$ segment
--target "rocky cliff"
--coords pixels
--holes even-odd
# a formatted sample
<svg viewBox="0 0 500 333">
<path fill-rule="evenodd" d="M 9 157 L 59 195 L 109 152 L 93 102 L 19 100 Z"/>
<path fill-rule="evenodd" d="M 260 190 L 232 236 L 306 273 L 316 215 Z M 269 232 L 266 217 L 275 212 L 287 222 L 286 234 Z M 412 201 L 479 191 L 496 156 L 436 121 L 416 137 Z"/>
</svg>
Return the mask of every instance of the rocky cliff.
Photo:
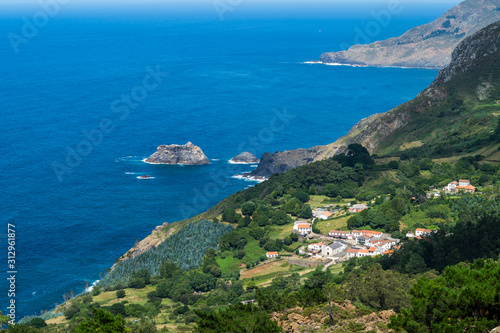
<svg viewBox="0 0 500 333">
<path fill-rule="evenodd" d="M 355 65 L 411 67 L 422 68 L 442 68 L 449 64 L 453 50 L 463 39 L 475 33 L 486 26 L 500 19 L 500 0 L 466 0 L 448 11 L 433 22 L 413 28 L 401 36 L 363 45 L 355 45 L 344 51 L 323 53 L 319 59 L 325 63 L 334 63 Z"/>
<path fill-rule="evenodd" d="M 453 52 L 451 64 L 440 71 L 434 82 L 414 99 L 387 112 L 373 115 L 357 123 L 347 134 L 328 147 L 340 147 L 355 143 L 363 144 L 371 153 L 397 153 L 408 149 L 434 145 L 436 149 L 442 149 L 442 146 L 457 144 L 476 140 L 494 130 L 498 121 L 498 107 L 488 105 L 499 105 L 493 92 L 498 92 L 500 85 L 500 22 L 496 22 L 484 28 L 475 34 L 464 39 Z M 490 99 L 490 103 L 483 103 Z"/>
<path fill-rule="evenodd" d="M 434 82 L 413 100 L 403 104 L 385 113 L 375 114 L 358 122 L 347 134 L 331 144 L 311 148 L 264 154 L 258 167 L 250 175 L 268 177 L 274 173 L 281 173 L 295 167 L 326 158 L 345 151 L 349 144 L 358 143 L 364 146 L 372 153 L 399 153 L 413 148 L 428 147 L 428 151 L 454 145 L 461 149 L 477 144 L 478 138 L 487 136 L 495 130 L 500 114 L 500 21 L 488 26 L 461 42 L 453 53 L 453 57 L 449 66 L 441 70 Z"/>
<path fill-rule="evenodd" d="M 298 149 L 287 151 L 271 153 L 264 153 L 257 168 L 250 173 L 243 175 L 249 177 L 263 177 L 267 178 L 276 173 L 283 173 L 295 167 L 307 164 L 313 162 L 318 156 L 324 152 L 324 146 L 318 146 L 308 149 Z"/>
<path fill-rule="evenodd" d="M 209 164 L 210 162 L 206 155 L 203 152 L 200 147 L 196 146 L 189 141 L 186 145 L 178 145 L 174 144 L 170 145 L 161 145 L 158 147 L 156 152 L 146 159 L 146 163 L 159 164 L 175 164 L 194 165 Z"/>
</svg>

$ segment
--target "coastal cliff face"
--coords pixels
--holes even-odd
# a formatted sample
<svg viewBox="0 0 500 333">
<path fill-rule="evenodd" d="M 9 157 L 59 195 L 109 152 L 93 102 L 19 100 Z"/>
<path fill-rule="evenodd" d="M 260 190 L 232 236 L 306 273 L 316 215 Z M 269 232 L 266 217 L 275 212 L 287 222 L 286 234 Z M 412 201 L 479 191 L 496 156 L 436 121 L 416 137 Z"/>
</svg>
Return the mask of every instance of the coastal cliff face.
<svg viewBox="0 0 500 333">
<path fill-rule="evenodd" d="M 156 152 L 146 159 L 146 163 L 159 164 L 177 164 L 194 165 L 209 164 L 210 162 L 206 155 L 203 152 L 200 147 L 196 146 L 189 141 L 186 145 L 161 145 L 158 147 Z"/>
<path fill-rule="evenodd" d="M 253 177 L 263 177 L 267 178 L 276 173 L 283 173 L 293 168 L 313 162 L 320 155 L 324 152 L 324 146 L 317 146 L 309 149 L 297 149 L 283 152 L 279 151 L 274 153 L 264 153 L 257 168 L 245 176 Z"/>
<path fill-rule="evenodd" d="M 454 48 L 465 38 L 475 33 L 486 26 L 500 20 L 500 0 L 467 0 L 454 7 L 433 22 L 413 28 L 401 36 L 364 45 L 355 45 L 344 51 L 323 53 L 319 59 L 324 63 L 336 63 L 350 65 L 411 67 L 418 68 L 443 68 L 449 64 Z"/>
<path fill-rule="evenodd" d="M 434 144 L 438 147 L 451 143 L 464 142 L 493 131 L 498 121 L 500 102 L 500 87 L 500 22 L 497 22 L 466 38 L 456 47 L 450 65 L 440 71 L 434 82 L 413 100 L 403 104 L 385 113 L 375 114 L 358 122 L 348 133 L 331 144 L 311 148 L 264 154 L 258 168 L 250 175 L 268 177 L 274 173 L 281 173 L 298 166 L 331 157 L 337 154 L 345 152 L 347 146 L 353 143 L 360 143 L 372 153 L 382 154 L 403 152 L 407 149 Z M 493 98 L 490 104 L 499 106 L 477 107 L 478 103 Z"/>
<path fill-rule="evenodd" d="M 434 82 L 413 100 L 382 114 L 376 114 L 357 123 L 346 136 L 342 137 L 329 146 L 343 146 L 353 143 L 360 143 L 373 153 L 392 153 L 419 146 L 458 142 L 462 140 L 473 140 L 480 135 L 488 133 L 496 127 L 498 108 L 492 107 L 484 108 L 481 103 L 487 99 L 491 99 L 492 104 L 498 105 L 499 101 L 495 101 L 494 93 L 499 91 L 500 83 L 500 22 L 496 22 L 462 41 L 455 50 L 450 65 L 440 71 Z"/>
</svg>

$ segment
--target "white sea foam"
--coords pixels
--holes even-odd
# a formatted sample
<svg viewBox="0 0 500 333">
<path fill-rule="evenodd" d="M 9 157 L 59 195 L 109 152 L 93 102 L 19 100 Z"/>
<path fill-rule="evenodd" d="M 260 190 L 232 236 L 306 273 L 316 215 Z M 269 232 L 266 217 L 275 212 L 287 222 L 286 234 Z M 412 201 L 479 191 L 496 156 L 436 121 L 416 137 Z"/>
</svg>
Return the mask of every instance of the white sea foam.
<svg viewBox="0 0 500 333">
<path fill-rule="evenodd" d="M 255 167 L 255 168 L 259 166 L 257 165 L 253 164 L 255 165 L 251 165 L 251 167 Z"/>
<path fill-rule="evenodd" d="M 305 62 L 301 62 L 304 64 L 324 64 L 320 61 L 307 61 Z"/>
<path fill-rule="evenodd" d="M 146 159 L 142 156 L 125 156 L 127 157 L 122 157 L 115 159 L 115 162 L 120 163 L 137 163 L 141 162 Z"/>
<path fill-rule="evenodd" d="M 231 159 L 227 162 L 230 164 L 239 164 L 244 165 L 253 164 L 256 162 L 237 162 L 232 159 Z"/>
<path fill-rule="evenodd" d="M 140 176 L 136 177 L 137 179 L 144 180 L 155 179 L 156 177 L 149 176 L 148 178 L 141 178 L 144 176 Z"/>
<path fill-rule="evenodd" d="M 259 183 L 264 181 L 268 179 L 267 178 L 259 176 L 255 176 L 237 175 L 233 175 L 235 176 L 231 176 L 231 178 L 240 179 L 246 181 L 259 182 Z"/>
<path fill-rule="evenodd" d="M 211 161 L 219 161 L 219 159 L 211 159 Z"/>
<path fill-rule="evenodd" d="M 87 288 L 85 288 L 85 292 L 91 292 L 93 289 L 97 284 L 100 280 L 97 280 L 93 282 L 92 285 L 91 285 Z"/>
<path fill-rule="evenodd" d="M 244 162 L 236 162 L 231 159 L 231 160 L 228 161 L 229 164 L 233 164 L 237 165 L 239 164 L 243 165 L 250 164 L 252 163 Z"/>
<path fill-rule="evenodd" d="M 350 64 L 334 63 L 323 63 L 325 62 L 321 63 L 328 66 L 339 66 L 356 67 L 369 67 L 365 65 Z"/>
</svg>

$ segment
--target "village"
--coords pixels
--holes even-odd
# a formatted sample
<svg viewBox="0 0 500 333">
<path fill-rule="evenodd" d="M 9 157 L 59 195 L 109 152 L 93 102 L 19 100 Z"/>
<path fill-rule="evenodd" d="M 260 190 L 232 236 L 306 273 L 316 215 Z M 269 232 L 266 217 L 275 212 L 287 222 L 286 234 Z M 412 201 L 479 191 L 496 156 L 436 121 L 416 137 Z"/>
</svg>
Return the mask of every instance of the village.
<svg viewBox="0 0 500 333">
<path fill-rule="evenodd" d="M 306 244 L 298 250 L 298 254 L 308 258 L 326 261 L 332 264 L 336 264 L 357 257 L 384 255 L 392 255 L 394 251 L 400 248 L 402 244 L 400 239 L 394 238 L 389 234 L 374 230 L 338 230 L 332 229 L 326 234 L 314 233 L 312 229 L 312 223 L 306 220 L 298 220 L 293 223 L 292 232 L 297 234 Z M 443 195 L 456 195 L 462 193 L 475 193 L 476 188 L 471 185 L 470 181 L 461 179 L 450 183 L 441 190 L 431 187 L 429 193 L 427 193 L 427 198 L 437 198 Z M 342 209 L 338 208 L 334 208 L 330 205 L 322 208 L 313 209 L 313 216 L 312 220 L 328 220 L 341 213 Z M 420 240 L 431 233 L 436 231 L 423 228 L 415 228 L 415 231 L 405 233 L 406 238 L 413 238 Z M 349 214 L 355 214 L 370 208 L 364 204 L 348 204 L 348 210 Z M 279 252 L 266 252 L 266 258 L 275 258 L 279 256 Z M 314 243 L 306 243 L 312 241 Z"/>
</svg>

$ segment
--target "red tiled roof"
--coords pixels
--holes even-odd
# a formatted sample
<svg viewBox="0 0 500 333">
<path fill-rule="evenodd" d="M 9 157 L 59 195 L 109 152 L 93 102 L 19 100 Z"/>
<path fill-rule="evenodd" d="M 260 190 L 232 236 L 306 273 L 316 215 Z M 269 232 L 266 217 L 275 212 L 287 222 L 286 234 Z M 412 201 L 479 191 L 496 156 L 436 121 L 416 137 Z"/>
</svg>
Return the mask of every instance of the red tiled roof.
<svg viewBox="0 0 500 333">
<path fill-rule="evenodd" d="M 359 251 L 359 249 L 348 249 L 347 252 L 350 253 L 358 253 Z"/>
<path fill-rule="evenodd" d="M 267 255 L 278 255 L 278 252 L 274 251 L 275 252 L 267 252 Z"/>
<path fill-rule="evenodd" d="M 364 249 L 361 249 L 357 252 L 362 253 L 369 253 L 368 250 Z"/>
<path fill-rule="evenodd" d="M 376 234 L 377 235 L 382 234 L 382 232 L 370 230 L 361 230 L 361 232 L 366 233 Z"/>
<path fill-rule="evenodd" d="M 466 185 L 468 186 L 458 186 L 455 188 L 460 189 L 474 190 L 474 192 L 476 188 L 475 187 L 471 185 Z"/>
<path fill-rule="evenodd" d="M 309 228 L 311 227 L 307 224 L 299 224 L 298 227 L 299 228 L 303 229 L 305 228 Z"/>
</svg>

